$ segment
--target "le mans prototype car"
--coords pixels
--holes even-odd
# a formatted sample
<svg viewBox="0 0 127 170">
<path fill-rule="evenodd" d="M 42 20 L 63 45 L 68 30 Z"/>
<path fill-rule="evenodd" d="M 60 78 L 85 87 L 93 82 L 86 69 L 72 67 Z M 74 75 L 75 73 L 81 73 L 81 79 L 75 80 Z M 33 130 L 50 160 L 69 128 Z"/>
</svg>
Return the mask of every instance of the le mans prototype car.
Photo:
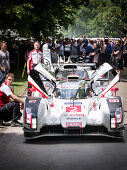
<svg viewBox="0 0 127 170">
<path fill-rule="evenodd" d="M 60 69 L 59 70 L 55 77 L 45 69 L 43 68 L 41 64 L 38 65 L 34 68 L 32 73 L 28 77 L 28 82 L 32 85 L 31 92 L 31 96 L 27 96 L 25 101 L 24 112 L 23 121 L 24 119 L 24 136 L 28 139 L 36 138 L 44 136 L 65 135 L 101 135 L 122 138 L 124 135 L 124 119 L 123 102 L 120 96 L 113 95 L 113 88 L 119 80 L 119 76 L 108 63 L 104 63 L 104 64 L 90 74 L 87 71 L 82 69 L 77 73 L 74 68 L 69 71 Z M 79 72 L 84 75 L 81 79 Z"/>
</svg>

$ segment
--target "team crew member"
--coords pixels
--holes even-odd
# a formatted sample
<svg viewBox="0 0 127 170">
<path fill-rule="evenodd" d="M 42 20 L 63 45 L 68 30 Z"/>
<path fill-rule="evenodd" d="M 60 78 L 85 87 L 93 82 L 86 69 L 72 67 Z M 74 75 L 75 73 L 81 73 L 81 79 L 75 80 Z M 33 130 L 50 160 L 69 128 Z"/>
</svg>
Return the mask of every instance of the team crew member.
<svg viewBox="0 0 127 170">
<path fill-rule="evenodd" d="M 14 78 L 14 75 L 11 73 L 9 73 L 6 75 L 5 82 L 1 85 L 0 90 L 0 120 L 4 121 L 6 122 L 11 121 L 11 126 L 15 127 L 16 126 L 21 126 L 23 125 L 19 122 L 18 121 L 22 115 L 21 111 L 20 113 L 20 108 L 23 109 L 24 103 L 24 101 L 23 101 L 18 97 L 14 95 L 12 86 L 11 86 L 13 82 Z M 10 98 L 12 98 L 14 101 L 11 102 Z M 21 102 L 21 106 L 20 104 Z"/>
<path fill-rule="evenodd" d="M 37 40 L 34 44 L 34 50 L 31 51 L 28 56 L 27 63 L 27 74 L 30 74 L 30 72 L 37 64 L 44 63 L 43 55 L 42 51 L 39 50 L 40 46 L 40 44 Z"/>
<path fill-rule="evenodd" d="M 43 52 L 39 50 L 40 46 L 40 44 L 37 40 L 34 44 L 34 50 L 31 51 L 28 56 L 27 63 L 27 74 L 30 75 L 28 74 L 32 75 L 32 71 L 33 69 L 37 64 L 44 63 L 43 54 Z M 28 95 L 31 96 L 31 91 L 30 93 L 29 89 L 33 87 L 28 83 L 28 91 Z"/>
</svg>

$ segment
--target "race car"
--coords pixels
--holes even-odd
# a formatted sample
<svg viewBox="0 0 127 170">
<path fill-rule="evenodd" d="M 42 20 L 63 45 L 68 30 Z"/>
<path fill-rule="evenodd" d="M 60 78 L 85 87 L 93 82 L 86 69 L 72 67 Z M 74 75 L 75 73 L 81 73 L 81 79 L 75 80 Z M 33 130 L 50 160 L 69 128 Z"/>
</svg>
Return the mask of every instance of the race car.
<svg viewBox="0 0 127 170">
<path fill-rule="evenodd" d="M 38 138 L 43 136 L 66 135 L 102 135 L 120 138 L 124 138 L 124 119 L 123 102 L 121 96 L 115 96 L 111 93 L 113 88 L 119 80 L 119 76 L 108 63 L 105 63 L 97 69 L 92 73 L 90 77 L 85 73 L 83 79 L 80 78 L 78 74 L 74 73 L 69 74 L 65 79 L 58 80 L 46 70 L 42 66 L 41 64 L 37 65 L 33 70 L 33 74 L 28 76 L 28 81 L 32 86 L 31 92 L 32 92 L 31 96 L 27 96 L 25 102 L 23 118 L 24 124 L 24 136 L 28 139 Z"/>
</svg>

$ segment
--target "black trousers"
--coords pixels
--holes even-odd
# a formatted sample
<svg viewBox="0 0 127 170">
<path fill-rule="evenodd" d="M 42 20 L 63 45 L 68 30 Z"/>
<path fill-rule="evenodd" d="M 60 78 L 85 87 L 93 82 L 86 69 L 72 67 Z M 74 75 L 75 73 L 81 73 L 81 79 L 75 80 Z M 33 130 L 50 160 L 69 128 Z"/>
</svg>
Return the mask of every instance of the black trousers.
<svg viewBox="0 0 127 170">
<path fill-rule="evenodd" d="M 5 122 L 12 121 L 10 120 L 14 121 L 19 120 L 22 115 L 22 113 L 20 111 L 20 106 L 19 102 L 15 101 L 13 102 L 11 102 L 6 104 L 1 107 L 3 108 L 0 108 L 0 120 L 4 120 Z"/>
</svg>

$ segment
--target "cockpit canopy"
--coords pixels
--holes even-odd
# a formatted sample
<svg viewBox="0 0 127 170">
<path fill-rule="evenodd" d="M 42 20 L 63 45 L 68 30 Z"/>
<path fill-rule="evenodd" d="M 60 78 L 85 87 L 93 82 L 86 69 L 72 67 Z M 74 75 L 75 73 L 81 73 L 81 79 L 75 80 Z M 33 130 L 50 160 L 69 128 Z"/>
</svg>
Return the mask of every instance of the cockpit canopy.
<svg viewBox="0 0 127 170">
<path fill-rule="evenodd" d="M 67 79 L 68 75 L 74 74 L 78 76 L 80 80 L 81 79 L 88 79 L 88 74 L 86 70 L 82 68 L 83 69 L 67 69 L 59 70 L 57 74 L 56 75 L 56 79 L 64 79 L 62 80 Z"/>
<path fill-rule="evenodd" d="M 88 98 L 90 95 L 90 89 L 89 84 L 85 81 L 77 81 L 79 82 L 72 81 L 68 81 L 66 82 L 60 83 L 58 87 L 56 89 L 56 97 L 62 99 L 81 99 Z"/>
</svg>

